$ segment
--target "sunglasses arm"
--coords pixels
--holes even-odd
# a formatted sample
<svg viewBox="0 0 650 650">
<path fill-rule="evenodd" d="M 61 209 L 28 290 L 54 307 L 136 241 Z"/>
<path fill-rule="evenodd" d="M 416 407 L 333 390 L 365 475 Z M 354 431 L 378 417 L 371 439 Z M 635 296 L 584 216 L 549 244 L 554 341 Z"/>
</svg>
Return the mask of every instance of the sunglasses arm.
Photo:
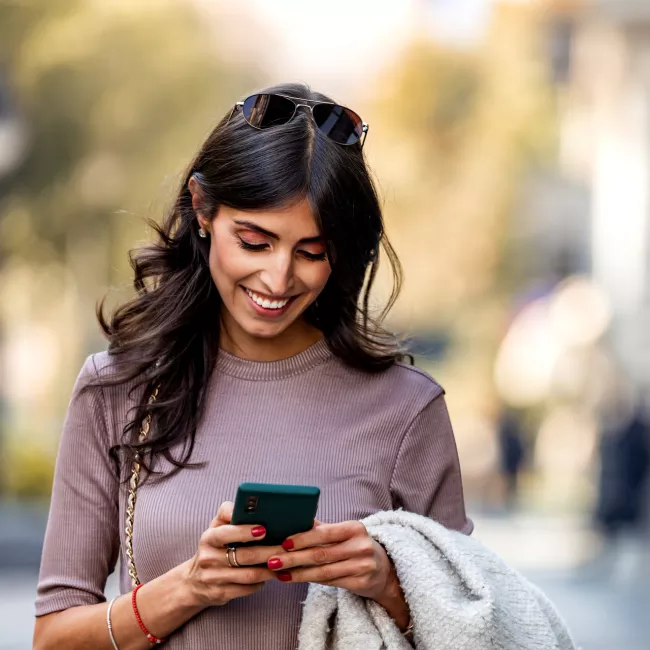
<svg viewBox="0 0 650 650">
<path fill-rule="evenodd" d="M 361 142 L 361 148 L 363 148 L 369 130 L 369 126 L 367 123 L 363 123 L 362 125 L 363 139 Z"/>
<path fill-rule="evenodd" d="M 245 102 L 237 102 L 233 107 L 229 116 L 227 123 L 229 123 L 230 120 L 238 108 L 243 107 L 244 103 Z"/>
</svg>

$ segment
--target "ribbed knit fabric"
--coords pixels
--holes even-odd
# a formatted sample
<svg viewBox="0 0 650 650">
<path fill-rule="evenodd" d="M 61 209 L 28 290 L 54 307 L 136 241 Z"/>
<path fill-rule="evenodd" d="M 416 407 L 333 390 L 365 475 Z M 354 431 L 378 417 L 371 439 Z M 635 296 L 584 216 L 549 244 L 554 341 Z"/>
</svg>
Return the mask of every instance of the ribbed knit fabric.
<svg viewBox="0 0 650 650">
<path fill-rule="evenodd" d="M 447 527 L 470 533 L 472 526 L 465 513 L 457 451 L 441 387 L 424 372 L 401 363 L 375 376 L 350 369 L 332 355 L 322 340 L 294 357 L 276 362 L 252 362 L 221 352 L 208 387 L 205 411 L 197 431 L 193 461 L 206 463 L 199 469 L 185 469 L 165 481 L 147 481 L 139 487 L 134 526 L 134 553 L 140 581 L 147 582 L 194 556 L 199 539 L 223 501 L 233 500 L 239 483 L 245 481 L 318 485 L 322 492 L 317 517 L 326 523 L 363 518 L 377 511 L 398 508 L 430 516 Z M 124 551 L 124 525 L 127 489 L 118 476 L 107 451 L 118 442 L 137 393 L 129 397 L 130 386 L 82 389 L 88 382 L 112 372 L 111 359 L 105 352 L 87 358 L 74 388 L 60 443 L 36 603 L 36 616 L 76 606 L 102 602 L 106 580 Z M 170 637 L 167 648 L 217 648 L 225 650 L 287 650 L 295 648 L 307 585 L 270 582 L 256 595 L 205 610 Z M 122 593 L 131 590 L 124 562 L 120 562 Z M 170 469 L 165 461 L 160 461 L 160 469 Z M 121 467 L 122 479 L 129 468 Z"/>
</svg>

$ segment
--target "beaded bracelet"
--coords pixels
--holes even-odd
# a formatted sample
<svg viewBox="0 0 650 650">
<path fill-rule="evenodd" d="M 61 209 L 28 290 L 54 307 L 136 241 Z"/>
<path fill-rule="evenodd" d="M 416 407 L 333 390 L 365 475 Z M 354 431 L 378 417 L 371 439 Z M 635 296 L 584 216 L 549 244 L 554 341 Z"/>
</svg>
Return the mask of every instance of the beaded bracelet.
<svg viewBox="0 0 650 650">
<path fill-rule="evenodd" d="M 136 595 L 139 589 L 144 585 L 139 584 L 133 589 L 132 596 L 132 605 L 135 616 L 139 626 L 147 638 L 150 644 L 154 645 L 164 643 L 166 639 L 159 639 L 150 633 L 145 626 L 142 621 L 137 607 L 136 600 Z"/>
</svg>

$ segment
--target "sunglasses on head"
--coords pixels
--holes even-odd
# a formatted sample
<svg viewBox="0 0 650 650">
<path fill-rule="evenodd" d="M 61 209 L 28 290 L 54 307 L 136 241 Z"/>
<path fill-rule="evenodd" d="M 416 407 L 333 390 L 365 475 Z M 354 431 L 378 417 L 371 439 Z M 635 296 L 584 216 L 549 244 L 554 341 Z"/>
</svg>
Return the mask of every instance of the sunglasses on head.
<svg viewBox="0 0 650 650">
<path fill-rule="evenodd" d="M 310 100 L 272 93 L 257 93 L 248 97 L 243 101 L 237 102 L 233 108 L 229 120 L 237 109 L 241 109 L 244 117 L 248 124 L 257 129 L 263 130 L 272 127 L 286 124 L 291 121 L 301 106 L 309 109 L 313 120 L 319 131 L 335 142 L 342 145 L 353 145 L 361 141 L 361 148 L 365 142 L 369 126 L 363 122 L 359 115 L 350 109 L 337 104 L 315 100 Z"/>
</svg>

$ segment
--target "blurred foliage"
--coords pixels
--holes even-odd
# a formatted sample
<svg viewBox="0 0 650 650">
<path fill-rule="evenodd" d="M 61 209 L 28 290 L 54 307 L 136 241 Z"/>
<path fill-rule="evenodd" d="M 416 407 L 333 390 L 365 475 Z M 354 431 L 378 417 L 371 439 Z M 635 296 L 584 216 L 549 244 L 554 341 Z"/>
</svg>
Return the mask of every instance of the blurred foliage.
<svg viewBox="0 0 650 650">
<path fill-rule="evenodd" d="M 16 172 L 2 182 L 1 242 L 3 258 L 13 254 L 38 262 L 51 257 L 65 257 L 72 247 L 91 238 L 115 245 L 102 270 L 109 281 L 115 262 L 124 257 L 123 239 L 133 241 L 128 220 L 116 213 L 119 208 L 141 209 L 156 192 L 160 180 L 188 159 L 205 134 L 226 109 L 229 102 L 254 80 L 229 62 L 227 68 L 217 60 L 210 48 L 211 32 L 185 2 L 105 3 L 71 0 L 0 3 L 0 64 L 28 130 L 28 151 Z"/>
<path fill-rule="evenodd" d="M 445 364 L 433 363 L 429 369 L 446 384 L 457 412 L 491 413 L 497 408 L 492 376 L 495 349 L 503 334 L 510 293 L 517 280 L 503 275 L 503 265 L 513 209 L 522 180 L 533 168 L 550 158 L 554 146 L 555 116 L 552 90 L 549 84 L 543 37 L 543 16 L 538 7 L 523 5 L 496 6 L 486 40 L 475 50 L 455 50 L 424 40 L 414 43 L 378 83 L 373 149 L 375 168 L 385 195 L 388 230 L 404 265 L 405 279 L 403 294 L 395 309 L 394 323 L 410 331 L 444 330 L 452 337 Z"/>
<path fill-rule="evenodd" d="M 4 456 L 2 487 L 7 493 L 19 498 L 37 498 L 48 497 L 50 493 L 54 474 L 53 451 L 48 445 L 37 444 L 37 438 L 30 436 L 21 436 L 20 444 L 17 439 L 9 443 L 0 456 Z"/>
<path fill-rule="evenodd" d="M 0 366 L 4 380 L 0 393 L 7 396 L 0 426 L 6 439 L 5 466 L 11 469 L 10 489 L 24 494 L 49 490 L 52 449 L 41 457 L 37 448 L 58 432 L 73 379 L 85 355 L 103 346 L 91 306 L 113 285 L 111 305 L 131 293 L 127 250 L 149 235 L 142 218 L 158 218 L 174 198 L 181 173 L 196 149 L 236 98 L 259 82 L 256 75 L 233 61 L 222 63 L 215 48 L 215 25 L 204 20 L 193 4 L 182 1 L 104 2 L 81 0 L 33 0 L 21 2 L 0 1 L 0 113 L 10 107 L 25 125 L 26 147 L 18 166 L 0 179 Z M 40 432 L 29 447 L 11 444 L 24 431 Z"/>
</svg>

